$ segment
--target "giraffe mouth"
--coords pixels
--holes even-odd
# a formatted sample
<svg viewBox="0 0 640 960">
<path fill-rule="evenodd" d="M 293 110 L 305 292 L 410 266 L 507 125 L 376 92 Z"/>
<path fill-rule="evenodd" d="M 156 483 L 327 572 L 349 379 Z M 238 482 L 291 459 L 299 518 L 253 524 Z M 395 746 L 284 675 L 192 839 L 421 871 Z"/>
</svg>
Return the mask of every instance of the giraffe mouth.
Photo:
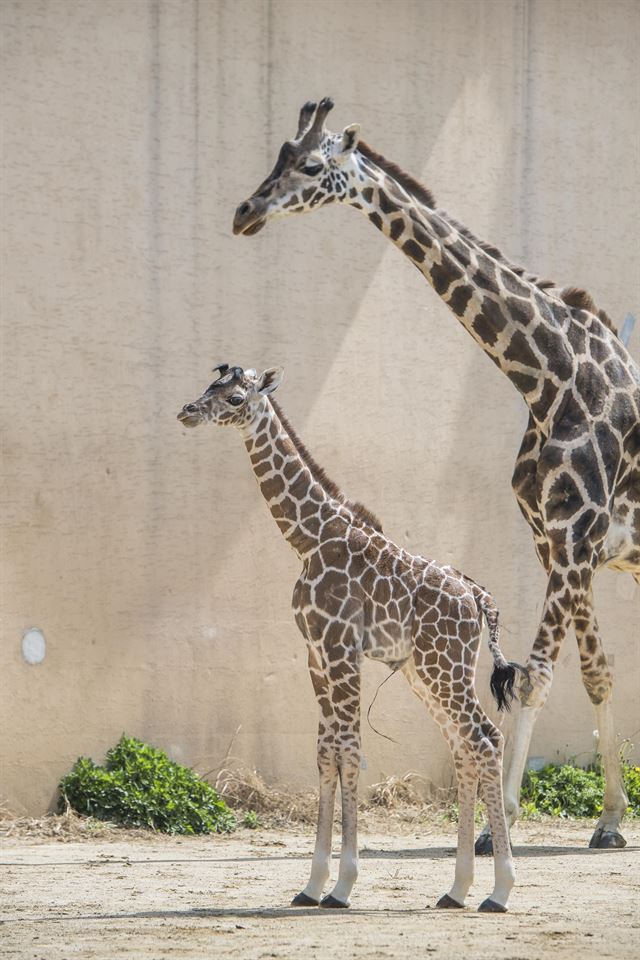
<svg viewBox="0 0 640 960">
<path fill-rule="evenodd" d="M 183 408 L 178 414 L 177 418 L 182 425 L 189 428 L 193 428 L 199 425 L 203 419 L 200 413 L 196 412 L 190 412 Z"/>
<path fill-rule="evenodd" d="M 259 232 L 266 224 L 266 219 L 260 219 L 241 230 L 241 234 L 245 236 L 252 236 Z"/>
</svg>

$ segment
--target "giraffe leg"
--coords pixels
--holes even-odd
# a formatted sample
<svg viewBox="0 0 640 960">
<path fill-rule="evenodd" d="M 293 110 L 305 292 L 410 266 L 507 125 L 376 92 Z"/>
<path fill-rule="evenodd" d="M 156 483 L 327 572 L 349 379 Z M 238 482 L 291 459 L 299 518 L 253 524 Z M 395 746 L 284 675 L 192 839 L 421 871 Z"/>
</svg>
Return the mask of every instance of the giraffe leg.
<svg viewBox="0 0 640 960">
<path fill-rule="evenodd" d="M 356 627 L 344 623 L 341 643 L 325 644 L 325 634 L 318 632 L 317 639 L 309 629 L 313 640 L 308 642 L 309 666 L 313 685 L 321 713 L 318 737 L 318 763 L 320 775 L 320 801 L 316 840 L 309 883 L 293 901 L 293 905 L 318 905 L 327 908 L 349 907 L 349 897 L 358 873 L 357 822 L 357 792 L 360 762 L 360 656 L 355 636 Z M 329 895 L 320 900 L 330 873 L 332 827 L 335 792 L 338 776 L 341 785 L 342 825 L 342 844 L 337 884 Z"/>
<path fill-rule="evenodd" d="M 515 874 L 508 827 L 504 809 L 502 783 L 502 736 L 494 727 L 492 732 L 487 735 L 482 751 L 480 780 L 483 798 L 486 804 L 493 843 L 494 869 L 494 888 L 490 897 L 480 904 L 479 910 L 483 912 L 506 912 L 508 898 L 515 881 Z M 487 720 L 488 726 L 494 726 Z M 491 750 L 486 744 L 491 743 Z"/>
<path fill-rule="evenodd" d="M 601 758 L 605 781 L 603 809 L 590 842 L 590 847 L 601 848 L 624 847 L 627 843 L 619 831 L 619 826 L 628 804 L 628 798 L 625 790 L 612 710 L 612 674 L 605 657 L 599 635 L 599 630 L 593 607 L 593 597 L 590 591 L 576 610 L 574 624 L 580 653 L 581 673 L 584 686 L 595 710 L 598 735 L 598 747 Z"/>
<path fill-rule="evenodd" d="M 319 745 L 318 760 L 320 775 L 320 797 L 316 839 L 309 882 L 302 892 L 293 899 L 291 906 L 321 906 L 325 908 L 344 908 L 349 906 L 349 897 L 358 875 L 357 814 L 357 795 L 360 759 L 359 739 L 356 750 L 351 736 L 348 743 Z M 322 893 L 330 874 L 331 848 L 335 794 L 338 776 L 341 784 L 342 830 L 341 854 L 337 882 L 330 894 L 321 899 Z"/>
<path fill-rule="evenodd" d="M 596 719 L 599 738 L 599 748 L 605 780 L 605 789 L 603 801 L 603 811 L 599 819 L 589 845 L 596 848 L 617 848 L 626 846 L 626 841 L 619 831 L 620 823 L 629 803 L 622 776 L 622 769 L 619 751 L 617 746 L 611 698 L 595 706 Z"/>
<path fill-rule="evenodd" d="M 440 898 L 436 906 L 440 908 L 460 908 L 464 906 L 466 897 L 473 881 L 475 860 L 474 847 L 474 818 L 478 779 L 473 759 L 464 748 L 454 749 L 454 759 L 456 770 L 458 794 L 458 836 L 454 883 L 449 893 Z"/>
<path fill-rule="evenodd" d="M 519 816 L 520 792 L 531 739 L 536 719 L 548 696 L 553 678 L 553 671 L 562 643 L 572 619 L 573 602 L 570 589 L 565 579 L 565 570 L 551 570 L 541 621 L 531 654 L 527 663 L 528 677 L 519 679 L 518 695 L 520 703 L 510 760 L 505 772 L 504 783 L 504 808 L 508 827 L 512 826 Z M 491 854 L 493 847 L 490 821 L 483 829 L 476 842 L 476 854 L 482 855 Z"/>
<path fill-rule="evenodd" d="M 313 854 L 310 879 L 306 887 L 291 902 L 291 906 L 318 906 L 324 887 L 330 875 L 330 868 L 335 796 L 338 775 L 333 746 L 325 745 L 325 730 L 321 722 L 318 735 L 319 804 L 315 846 Z"/>
<path fill-rule="evenodd" d="M 442 896 L 437 902 L 436 906 L 441 909 L 450 909 L 463 908 L 466 896 L 473 880 L 474 865 L 475 861 L 473 845 L 475 803 L 478 781 L 474 763 L 462 738 L 455 738 L 447 727 L 447 715 L 430 691 L 430 680 L 428 671 L 418 666 L 412 658 L 404 664 L 401 669 L 413 692 L 425 705 L 430 715 L 435 718 L 453 754 L 458 786 L 458 842 L 454 883 L 449 893 Z"/>
<path fill-rule="evenodd" d="M 492 894 L 479 905 L 480 912 L 506 912 L 508 899 L 515 882 L 515 870 L 503 801 L 502 770 L 503 736 L 484 713 L 479 703 L 474 699 L 465 710 L 465 715 L 470 716 L 474 733 L 472 744 L 467 744 L 467 772 L 473 770 L 475 779 L 480 784 L 481 794 L 487 808 L 491 833 L 494 840 L 492 847 L 494 862 L 494 886 Z M 473 865 L 474 846 L 473 841 L 474 820 L 472 807 L 471 815 L 464 827 L 464 832 L 459 832 L 459 853 Z M 476 788 L 474 783 L 474 797 Z"/>
<path fill-rule="evenodd" d="M 495 880 L 493 893 L 479 908 L 484 911 L 506 912 L 508 898 L 515 881 L 515 872 L 503 806 L 502 785 L 502 761 L 503 739 L 500 732 L 484 713 L 472 688 L 455 711 L 441 699 L 447 696 L 447 690 L 441 681 L 437 697 L 430 687 L 433 681 L 428 668 L 419 664 L 417 651 L 415 665 L 410 661 L 401 668 L 415 694 L 423 701 L 438 724 L 452 751 L 458 780 L 458 798 L 459 810 L 458 843 L 454 883 L 449 893 L 440 898 L 437 904 L 439 908 L 459 908 L 464 906 L 466 896 L 473 880 L 474 864 L 474 817 L 477 786 L 480 779 L 489 815 L 491 828 L 496 832 L 496 850 L 494 856 Z M 475 653 L 470 658 L 475 665 Z"/>
<path fill-rule="evenodd" d="M 336 884 L 331 893 L 322 900 L 320 906 L 327 908 L 341 908 L 348 907 L 350 894 L 358 875 L 357 814 L 357 794 L 360 757 L 350 750 L 346 752 L 342 751 L 338 761 L 341 789 L 342 821 L 342 842 L 338 876 Z"/>
</svg>

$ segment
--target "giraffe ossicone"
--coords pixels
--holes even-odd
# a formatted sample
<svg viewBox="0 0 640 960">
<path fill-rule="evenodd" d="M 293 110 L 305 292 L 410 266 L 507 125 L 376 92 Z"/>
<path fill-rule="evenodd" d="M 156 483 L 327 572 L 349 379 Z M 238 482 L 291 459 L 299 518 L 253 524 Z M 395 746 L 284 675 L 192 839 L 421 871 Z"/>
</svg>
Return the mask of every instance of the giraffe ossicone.
<svg viewBox="0 0 640 960">
<path fill-rule="evenodd" d="M 488 625 L 488 645 L 495 664 L 490 685 L 500 709 L 510 704 L 516 673 L 525 669 L 505 660 L 498 643 L 498 610 L 489 592 L 459 571 L 407 552 L 384 536 L 379 521 L 362 504 L 349 500 L 314 461 L 271 396 L 281 382 L 282 368 L 274 367 L 260 373 L 224 364 L 214 368 L 219 375 L 200 398 L 185 405 L 177 417 L 183 425 L 192 428 L 206 422 L 239 429 L 261 491 L 280 530 L 299 557 L 303 567 L 293 592 L 294 617 L 307 645 L 309 671 L 320 711 L 317 745 L 319 805 L 316 839 L 309 883 L 292 901 L 293 906 L 347 907 L 358 870 L 357 823 L 357 790 L 361 756 L 360 725 L 360 675 L 364 656 L 400 670 L 438 724 L 451 750 L 458 780 L 459 810 L 458 846 L 453 887 L 437 903 L 442 908 L 463 906 L 474 876 L 474 810 L 478 786 L 486 804 L 494 840 L 495 887 L 479 910 L 504 912 L 515 876 L 502 795 L 502 735 L 481 708 L 474 685 L 483 621 Z M 330 893 L 322 899 L 329 878 L 334 804 L 338 779 L 341 787 L 342 817 L 342 847 L 337 881 Z"/>
<path fill-rule="evenodd" d="M 596 847 L 625 846 L 618 828 L 627 806 L 612 706 L 613 677 L 603 649 L 594 610 L 592 584 L 595 571 L 605 566 L 632 575 L 640 585 L 640 372 L 608 317 L 583 289 L 558 287 L 514 265 L 493 245 L 484 243 L 437 206 L 431 192 L 360 139 L 357 124 L 333 134 L 323 126 L 333 102 L 325 97 L 313 118 L 309 103 L 300 115 L 297 138 L 283 143 L 274 171 L 236 211 L 233 227 L 235 234 L 252 235 L 273 218 L 310 211 L 336 201 L 355 207 L 395 245 L 421 273 L 486 354 L 510 380 L 529 407 L 529 422 L 515 462 L 512 484 L 520 508 L 533 534 L 535 549 L 548 577 L 541 621 L 528 659 L 529 681 L 519 686 L 521 704 L 511 759 L 505 781 L 505 805 L 510 825 L 518 817 L 521 782 L 535 720 L 547 698 L 562 641 L 572 625 L 577 636 L 583 685 L 594 706 L 606 787 L 602 811 L 590 844 Z M 489 849 L 490 837 L 486 829 L 479 841 L 479 853 Z"/>
</svg>

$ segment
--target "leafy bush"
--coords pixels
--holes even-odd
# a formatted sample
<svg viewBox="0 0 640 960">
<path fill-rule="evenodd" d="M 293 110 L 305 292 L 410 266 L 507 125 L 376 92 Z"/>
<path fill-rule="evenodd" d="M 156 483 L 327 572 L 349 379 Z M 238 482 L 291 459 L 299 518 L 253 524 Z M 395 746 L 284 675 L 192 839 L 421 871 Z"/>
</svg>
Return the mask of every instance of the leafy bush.
<svg viewBox="0 0 640 960">
<path fill-rule="evenodd" d="M 118 744 L 107 752 L 103 768 L 84 756 L 77 759 L 70 773 L 60 781 L 60 807 L 63 811 L 67 802 L 78 813 L 130 827 L 145 827 L 172 834 L 190 834 L 232 831 L 236 825 L 233 814 L 211 785 L 199 778 L 195 772 L 170 760 L 165 752 L 123 734 Z"/>
<path fill-rule="evenodd" d="M 556 816 L 575 817 L 597 817 L 602 811 L 602 804 L 604 789 L 604 778 L 599 768 L 582 769 L 571 764 L 566 764 L 559 766 L 548 764 L 539 771 L 528 771 L 525 777 L 522 790 L 522 810 L 525 816 L 534 816 L 542 813 Z M 628 814 L 640 816 L 640 767 L 624 762 L 623 767 L 623 776 L 629 799 Z"/>
<path fill-rule="evenodd" d="M 243 821 L 243 826 L 249 829 L 258 829 L 261 825 L 261 823 L 257 813 L 253 810 L 248 810 L 245 814 Z"/>
<path fill-rule="evenodd" d="M 629 800 L 629 809 L 635 816 L 640 816 L 640 766 L 637 765 L 625 764 L 623 770 L 625 786 Z"/>
</svg>

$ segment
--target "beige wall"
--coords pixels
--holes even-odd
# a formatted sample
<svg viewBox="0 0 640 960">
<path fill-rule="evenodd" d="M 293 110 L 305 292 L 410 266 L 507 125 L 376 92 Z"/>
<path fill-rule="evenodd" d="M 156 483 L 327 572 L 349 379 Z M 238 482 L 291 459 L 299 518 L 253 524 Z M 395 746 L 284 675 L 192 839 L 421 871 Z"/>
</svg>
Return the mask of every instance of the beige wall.
<svg viewBox="0 0 640 960">
<path fill-rule="evenodd" d="M 2 3 L 4 148 L 3 388 L 2 673 L 2 795 L 13 809 L 37 813 L 49 806 L 58 780 L 80 753 L 100 759 L 123 730 L 166 748 L 176 758 L 208 769 L 221 759 L 239 725 L 232 751 L 273 779 L 314 783 L 316 707 L 289 601 L 299 567 L 261 500 L 239 437 L 210 429 L 187 433 L 174 420 L 179 407 L 199 393 L 216 361 L 286 367 L 279 400 L 315 456 L 344 488 L 383 517 L 386 531 L 413 551 L 454 562 L 494 591 L 503 613 L 505 651 L 525 658 L 541 608 L 544 581 L 510 488 L 511 468 L 526 418 L 523 403 L 413 269 L 364 219 L 343 208 L 273 224 L 253 241 L 231 237 L 232 210 L 266 174 L 304 99 L 333 94 L 335 126 L 358 120 L 369 143 L 429 183 L 442 205 L 540 274 L 587 286 L 616 319 L 640 308 L 638 231 L 639 6 L 625 0 L 272 1 L 27 0 Z M 401 745 L 381 740 L 365 726 L 366 782 L 411 768 L 446 783 L 451 774 L 444 742 L 398 677 L 384 687 L 374 708 L 375 724 Z M 616 716 L 621 737 L 640 731 L 638 631 L 640 596 L 631 579 L 604 572 L 596 587 L 600 624 L 617 673 Z M 549 704 L 534 732 L 533 755 L 590 758 L 594 719 L 580 681 L 573 638 L 565 642 Z M 20 655 L 23 632 L 34 625 L 46 634 L 46 658 L 34 667 Z M 365 706 L 385 671 L 366 664 Z M 488 706 L 487 657 L 483 654 L 478 689 Z"/>
</svg>

